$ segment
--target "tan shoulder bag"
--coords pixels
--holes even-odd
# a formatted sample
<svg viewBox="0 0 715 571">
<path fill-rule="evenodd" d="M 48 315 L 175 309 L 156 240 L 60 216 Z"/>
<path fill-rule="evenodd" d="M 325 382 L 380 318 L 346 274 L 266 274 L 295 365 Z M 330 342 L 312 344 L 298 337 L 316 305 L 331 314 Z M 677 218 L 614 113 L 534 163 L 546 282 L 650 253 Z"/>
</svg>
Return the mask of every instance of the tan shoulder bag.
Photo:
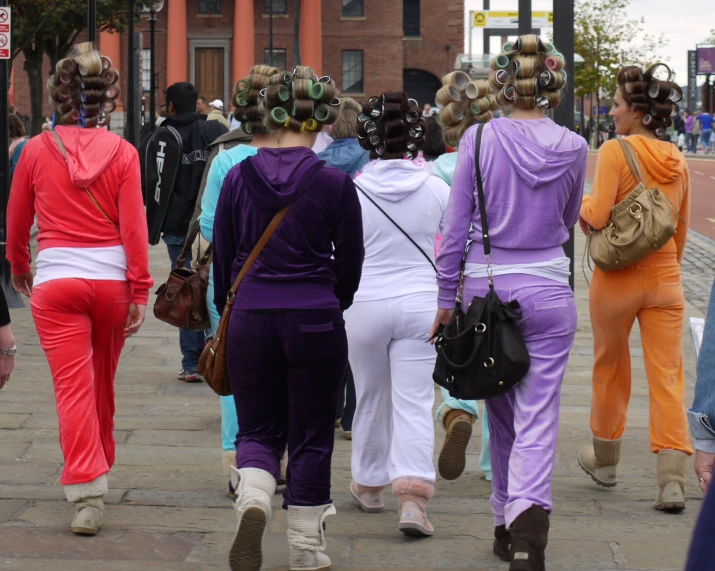
<svg viewBox="0 0 715 571">
<path fill-rule="evenodd" d="M 626 198 L 613 207 L 609 221 L 602 230 L 590 229 L 587 246 L 590 257 L 598 268 L 606 272 L 622 269 L 646 258 L 654 252 L 663 248 L 676 233 L 677 223 L 672 212 L 684 223 L 677 210 L 664 193 L 655 188 L 647 189 L 634 149 L 628 141 L 620 139 L 618 141 L 624 153 L 626 161 L 637 185 Z"/>
</svg>

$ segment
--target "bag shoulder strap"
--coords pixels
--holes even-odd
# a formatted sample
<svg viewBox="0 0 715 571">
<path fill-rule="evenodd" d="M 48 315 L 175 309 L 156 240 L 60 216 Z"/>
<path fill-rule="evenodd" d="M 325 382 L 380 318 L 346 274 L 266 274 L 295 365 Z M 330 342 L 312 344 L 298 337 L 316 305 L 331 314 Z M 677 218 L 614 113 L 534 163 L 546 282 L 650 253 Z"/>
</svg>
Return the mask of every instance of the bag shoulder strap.
<svg viewBox="0 0 715 571">
<path fill-rule="evenodd" d="M 476 183 L 478 195 L 483 245 L 485 257 L 491 256 L 491 250 L 484 191 L 483 186 L 483 182 L 480 163 L 480 157 L 481 143 L 484 124 L 479 125 L 476 136 L 475 151 L 475 163 Z M 466 262 L 466 253 L 465 260 Z"/>
<path fill-rule="evenodd" d="M 626 139 L 617 139 L 620 146 L 623 152 L 630 171 L 637 183 L 644 183 L 645 181 L 635 152 L 631 144 Z"/>
<path fill-rule="evenodd" d="M 233 299 L 241 283 L 281 223 L 292 205 L 288 204 L 275 215 L 246 260 L 241 269 L 228 295 L 229 299 Z"/>
<path fill-rule="evenodd" d="M 356 183 L 355 184 L 356 188 L 379 210 L 420 252 L 428 261 L 437 274 L 437 269 L 433 261 L 407 232 L 397 224 L 397 222 L 389 216 L 385 210 L 379 206 L 375 200 L 369 196 L 367 192 Z"/>
</svg>

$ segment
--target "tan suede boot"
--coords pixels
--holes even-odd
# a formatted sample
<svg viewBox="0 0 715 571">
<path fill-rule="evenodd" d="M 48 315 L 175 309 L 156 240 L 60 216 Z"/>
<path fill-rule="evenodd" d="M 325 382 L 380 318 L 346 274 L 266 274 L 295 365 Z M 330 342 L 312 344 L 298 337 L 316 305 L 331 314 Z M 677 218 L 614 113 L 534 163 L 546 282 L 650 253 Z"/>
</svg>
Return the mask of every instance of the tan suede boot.
<svg viewBox="0 0 715 571">
<path fill-rule="evenodd" d="M 398 529 L 408 536 L 426 537 L 434 535 L 434 529 L 427 518 L 426 511 L 427 503 L 434 495 L 434 483 L 428 482 L 419 478 L 411 477 L 397 478 L 392 484 L 393 492 L 397 497 L 400 520 Z"/>
<path fill-rule="evenodd" d="M 381 512 L 384 507 L 383 495 L 382 494 L 385 486 L 374 487 L 362 486 L 353 480 L 350 485 L 350 490 L 351 494 L 362 510 L 368 513 L 374 513 Z"/>
<path fill-rule="evenodd" d="M 608 440 L 593 437 L 593 445 L 584 446 L 579 452 L 578 459 L 580 467 L 599 485 L 605 487 L 615 487 L 617 484 L 617 465 L 620 460 L 620 455 L 622 439 Z"/>
<path fill-rule="evenodd" d="M 445 480 L 455 480 L 463 473 L 466 463 L 466 451 L 472 432 L 472 426 L 475 420 L 473 416 L 463 410 L 455 409 L 451 409 L 443 416 L 443 424 L 446 431 L 446 436 L 438 460 L 438 472 Z"/>
<path fill-rule="evenodd" d="M 85 498 L 74 502 L 75 508 L 75 514 L 71 526 L 71 530 L 74 534 L 93 536 L 102 528 L 104 505 L 102 496 L 97 497 Z"/>
<path fill-rule="evenodd" d="M 687 460 L 688 456 L 685 452 L 674 450 L 661 450 L 657 456 L 657 478 L 659 489 L 654 506 L 656 510 L 675 512 L 681 512 L 685 507 L 685 499 L 684 490 L 686 479 Z"/>
</svg>

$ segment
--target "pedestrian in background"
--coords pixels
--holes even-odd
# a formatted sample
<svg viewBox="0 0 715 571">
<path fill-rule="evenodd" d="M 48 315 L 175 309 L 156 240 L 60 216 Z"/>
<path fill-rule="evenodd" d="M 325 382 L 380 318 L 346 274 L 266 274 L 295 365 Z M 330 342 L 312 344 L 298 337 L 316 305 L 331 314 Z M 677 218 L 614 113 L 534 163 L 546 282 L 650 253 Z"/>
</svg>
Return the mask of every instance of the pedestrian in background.
<svg viewBox="0 0 715 571">
<path fill-rule="evenodd" d="M 207 116 L 207 121 L 217 121 L 223 125 L 228 131 L 230 125 L 223 112 L 223 102 L 217 99 L 212 101 L 209 105 L 209 112 Z"/>
<path fill-rule="evenodd" d="M 0 389 L 2 389 L 9 380 L 14 368 L 17 349 L 11 327 L 11 321 L 8 307 L 4 291 L 0 287 Z"/>
<path fill-rule="evenodd" d="M 711 114 L 704 108 L 702 113 L 699 114 L 696 119 L 700 126 L 701 145 L 703 149 L 704 154 L 708 154 L 711 152 L 711 148 L 713 131 L 713 115 Z"/>
<path fill-rule="evenodd" d="M 360 280 L 363 256 L 361 211 L 353 183 L 347 174 L 328 167 L 310 150 L 322 125 L 335 121 L 338 109 L 333 104 L 339 93 L 330 77 L 315 83 L 313 69 L 299 66 L 292 72 L 271 77 L 262 102 L 265 125 L 276 132 L 276 148 L 263 148 L 231 169 L 224 181 L 216 209 L 214 228 L 215 301 L 219 313 L 223 312 L 229 290 L 253 248 L 278 212 L 290 208 L 236 293 L 228 331 L 228 371 L 241 425 L 237 440 L 237 468 L 231 468 L 231 482 L 238 496 L 235 505 L 238 522 L 229 558 L 232 571 L 261 568 L 262 539 L 270 523 L 271 503 L 280 473 L 280 461 L 287 445 L 289 454 L 286 488 L 282 506 L 286 508 L 291 571 L 330 569 L 330 561 L 325 551 L 325 518 L 336 513 L 330 497 L 331 464 L 334 441 L 334 424 L 341 384 L 347 365 L 347 342 L 342 312 L 351 305 Z"/>
<path fill-rule="evenodd" d="M 698 119 L 700 112 L 696 111 L 694 114 L 694 119 L 692 131 L 692 144 L 693 150 L 691 151 L 695 154 L 697 154 L 698 145 L 700 141 L 701 125 Z"/>
<path fill-rule="evenodd" d="M 519 325 L 531 358 L 530 369 L 524 379 L 506 394 L 487 400 L 493 475 L 491 500 L 495 529 L 494 551 L 503 561 L 511 561 L 510 571 L 542 571 L 545 567 L 545 555 L 552 504 L 552 477 L 555 463 L 561 386 L 575 334 L 577 315 L 573 293 L 569 286 L 569 261 L 562 248 L 578 218 L 586 171 L 587 144 L 581 136 L 555 124 L 545 113 L 561 104 L 565 62 L 555 48 L 533 35 L 525 35 L 492 60 L 491 82 L 499 104 L 513 109 L 509 118 L 496 118 L 483 127 L 472 126 L 462 137 L 450 197 L 445 230 L 438 260 L 439 308 L 432 332 L 451 318 L 460 280 L 460 267 L 468 240 L 474 240 L 467 254 L 464 284 L 464 312 L 475 296 L 483 296 L 490 290 L 490 271 L 496 293 L 504 303 L 517 299 L 523 312 Z M 485 264 L 479 207 L 475 190 L 477 130 L 483 128 L 479 163 L 484 183 L 485 206 L 491 246 L 491 266 Z"/>
<path fill-rule="evenodd" d="M 148 233 L 141 190 L 139 162 L 136 150 L 123 139 L 103 128 L 119 94 L 117 70 L 87 42 L 75 46 L 70 57 L 59 62 L 47 85 L 55 107 L 56 131 L 44 133 L 28 142 L 15 172 L 8 210 L 8 259 L 12 266 L 12 279 L 15 290 L 29 297 L 38 334 L 49 363 L 54 385 L 64 466 L 60 480 L 68 500 L 76 505 L 71 530 L 76 534 L 95 535 L 103 525 L 103 496 L 108 492 L 108 474 L 115 462 L 114 417 L 114 378 L 125 338 L 137 332 L 144 321 L 151 280 L 148 267 Z M 39 227 L 36 277 L 30 271 L 28 242 L 36 213 Z"/>
<path fill-rule="evenodd" d="M 260 147 L 275 147 L 275 134 L 264 126 L 262 114 L 259 109 L 259 92 L 268 85 L 268 80 L 279 73 L 278 68 L 262 65 L 251 68 L 248 77 L 240 81 L 234 86 L 233 95 L 238 120 L 241 121 L 242 128 L 222 136 L 209 146 L 210 153 L 197 203 L 197 209 L 202 235 L 209 243 L 213 242 L 213 233 L 216 208 L 226 175 L 236 165 L 248 157 L 256 155 Z M 239 428 L 235 398 L 231 395 L 220 397 L 221 411 L 222 455 L 225 477 L 230 478 L 232 466 L 236 467 L 236 440 Z M 212 330 L 217 332 L 220 315 L 214 302 L 214 274 L 212 266 L 207 292 L 207 303 Z M 228 495 L 234 497 L 235 491 L 228 482 Z"/>
<path fill-rule="evenodd" d="M 197 107 L 198 92 L 191 83 L 179 82 L 168 87 L 165 92 L 165 103 L 162 107 L 165 117 L 162 126 L 172 126 L 180 135 L 182 142 L 182 155 L 165 219 L 162 238 L 167 247 L 172 269 L 176 267 L 177 261 L 183 250 L 196 203 L 209 153 L 206 149 L 215 140 L 228 132 L 227 128 L 216 121 L 204 121 L 196 111 Z M 198 372 L 198 363 L 205 344 L 206 335 L 204 331 L 179 330 L 179 335 L 182 358 L 181 369 L 178 374 L 178 379 L 187 382 L 202 382 L 203 379 Z M 140 155 L 145 157 L 149 137 L 140 143 Z M 190 267 L 192 259 L 190 251 L 185 263 Z"/>
<path fill-rule="evenodd" d="M 684 113 L 685 133 L 687 152 L 690 153 L 694 152 L 693 137 L 692 133 L 693 129 L 693 125 L 695 118 L 687 109 Z"/>
<path fill-rule="evenodd" d="M 196 112 L 205 119 L 208 112 L 208 105 L 206 96 L 200 95 L 197 99 Z"/>
<path fill-rule="evenodd" d="M 647 188 L 658 188 L 680 214 L 676 234 L 666 245 L 643 260 L 621 270 L 608 273 L 595 268 L 589 300 L 594 339 L 594 358 L 591 424 L 594 444 L 583 447 L 579 453 L 579 465 L 599 485 L 609 487 L 617 485 L 617 473 L 631 392 L 631 365 L 629 338 L 635 319 L 639 321 L 650 399 L 650 431 L 651 449 L 657 456 L 657 495 L 654 506 L 658 510 L 679 511 L 685 508 L 684 491 L 687 457 L 692 454 L 685 407 L 685 383 L 681 337 L 683 332 L 685 303 L 680 266 L 685 248 L 690 216 L 690 177 L 684 155 L 669 141 L 667 127 L 674 104 L 668 97 L 672 90 L 683 93 L 675 82 L 658 82 L 661 88 L 655 98 L 649 88 L 654 74 L 664 64 L 656 64 L 644 70 L 635 66 L 624 67 L 618 73 L 618 86 L 610 113 L 619 135 L 624 136 L 635 152 Z M 620 144 L 610 142 L 605 144 L 599 154 L 592 194 L 584 198 L 581 210 L 581 225 L 585 232 L 602 229 L 608 224 L 613 207 L 626 198 L 637 185 Z M 660 115 L 653 116 L 653 110 L 659 110 Z"/>
<path fill-rule="evenodd" d="M 8 135 L 10 140 L 9 153 L 10 178 L 12 179 L 15 169 L 19 161 L 24 147 L 27 141 L 27 135 L 25 127 L 21 119 L 17 115 L 11 114 L 8 117 Z"/>
</svg>

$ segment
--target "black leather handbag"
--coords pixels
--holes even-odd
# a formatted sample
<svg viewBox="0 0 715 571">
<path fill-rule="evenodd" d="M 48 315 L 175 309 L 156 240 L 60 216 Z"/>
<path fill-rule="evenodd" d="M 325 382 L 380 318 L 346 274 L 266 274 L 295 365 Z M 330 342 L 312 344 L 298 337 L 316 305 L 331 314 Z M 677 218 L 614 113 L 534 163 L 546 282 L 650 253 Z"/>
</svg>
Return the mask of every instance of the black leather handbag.
<svg viewBox="0 0 715 571">
<path fill-rule="evenodd" d="M 479 125 L 476 138 L 475 167 L 484 252 L 489 280 L 489 290 L 485 297 L 475 296 L 469 305 L 466 314 L 462 309 L 462 300 L 465 267 L 471 239 L 467 244 L 461 264 L 460 279 L 453 316 L 445 326 L 441 326 L 435 336 L 435 345 L 437 356 L 433 379 L 436 383 L 448 390 L 451 396 L 465 400 L 481 400 L 505 394 L 525 376 L 530 366 L 530 357 L 518 323 L 521 316 L 521 308 L 517 300 L 504 304 L 495 292 L 491 266 L 491 252 L 482 177 L 479 161 L 483 125 Z"/>
</svg>

